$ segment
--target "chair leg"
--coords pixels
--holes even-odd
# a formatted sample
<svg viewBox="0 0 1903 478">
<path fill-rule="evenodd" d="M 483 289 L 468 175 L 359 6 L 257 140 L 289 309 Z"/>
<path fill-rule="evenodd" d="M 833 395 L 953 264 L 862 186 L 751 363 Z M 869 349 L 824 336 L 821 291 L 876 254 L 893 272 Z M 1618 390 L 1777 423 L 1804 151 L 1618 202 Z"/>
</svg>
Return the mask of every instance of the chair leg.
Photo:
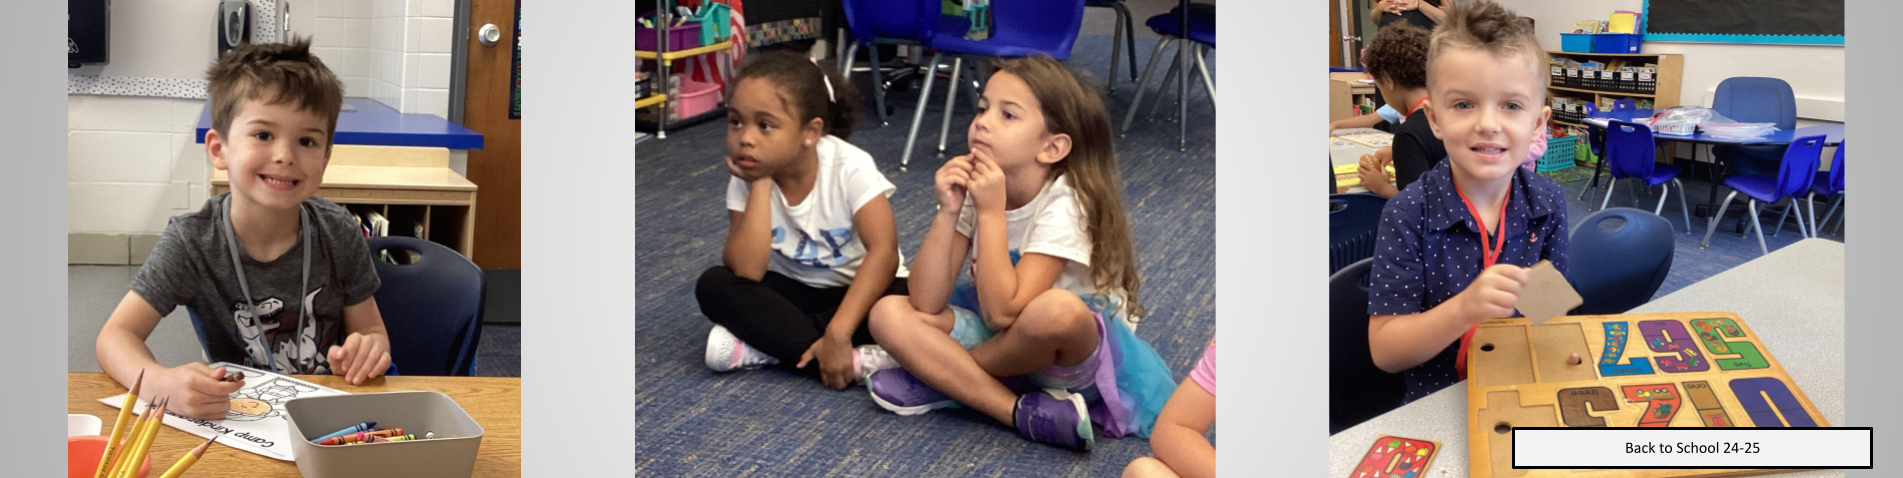
<svg viewBox="0 0 1903 478">
<path fill-rule="evenodd" d="M 1211 101 L 1212 110 L 1215 106 L 1216 102 L 1216 90 L 1213 82 L 1213 78 L 1207 69 L 1204 57 L 1205 52 L 1203 47 L 1198 45 L 1196 51 L 1195 63 L 1203 80 L 1204 85 Z"/>
<path fill-rule="evenodd" d="M 1607 184 L 1607 193 L 1603 199 L 1599 210 L 1605 210 L 1609 204 L 1610 197 L 1617 180 L 1617 178 L 1609 177 Z"/>
<path fill-rule="evenodd" d="M 1814 192 L 1807 195 L 1807 202 L 1809 206 L 1808 211 L 1808 215 L 1811 222 L 1810 228 L 1812 235 L 1810 236 L 1814 238 L 1821 235 L 1821 231 L 1818 227 L 1815 214 L 1816 205 L 1815 202 L 1815 194 Z"/>
<path fill-rule="evenodd" d="M 926 71 L 932 72 L 926 76 L 919 100 L 915 110 L 908 134 L 905 148 L 901 157 L 900 171 L 907 171 L 909 166 L 909 159 L 914 149 L 919 128 L 921 124 L 933 82 L 936 76 L 935 72 L 942 59 L 942 54 L 934 53 Z"/>
<path fill-rule="evenodd" d="M 1669 196 L 1669 192 L 1670 188 L 1669 185 L 1661 184 L 1662 192 L 1654 212 L 1655 215 L 1662 215 L 1662 210 Z"/>
<path fill-rule="evenodd" d="M 882 64 L 878 56 L 878 51 L 876 47 L 868 48 L 869 62 L 872 66 L 871 71 L 873 82 L 875 106 L 881 126 L 889 125 L 885 104 L 886 89 L 883 81 Z M 850 59 L 848 59 L 848 68 L 850 65 Z"/>
<path fill-rule="evenodd" d="M 937 150 L 937 154 L 940 158 L 944 156 L 949 130 L 949 126 L 958 90 L 959 78 L 964 66 L 962 58 L 954 58 L 951 76 L 947 88 Z"/>
<path fill-rule="evenodd" d="M 1129 62 L 1129 69 L 1132 81 L 1138 81 L 1136 67 L 1137 61 L 1135 56 L 1136 48 L 1134 41 L 1135 33 L 1133 25 L 1133 18 L 1126 6 L 1119 2 L 1112 5 L 1113 9 L 1117 12 L 1123 24 L 1122 30 L 1125 34 L 1123 39 L 1127 46 L 1126 52 Z M 1113 79 L 1116 72 L 1113 67 L 1112 74 Z"/>
<path fill-rule="evenodd" d="M 1605 168 L 1606 159 L 1601 156 L 1595 165 L 1593 177 L 1586 187 L 1582 188 L 1582 192 L 1579 198 L 1580 201 L 1586 201 L 1590 211 L 1590 203 L 1587 199 L 1589 193 L 1596 194 L 1599 189 L 1599 180 Z"/>
<path fill-rule="evenodd" d="M 1113 48 L 1109 73 L 1105 78 L 1108 92 L 1115 93 L 1117 81 L 1116 82 L 1123 41 L 1125 34 L 1123 19 L 1124 14 L 1122 10 L 1112 9 L 1118 18 L 1113 22 L 1114 30 L 1112 42 Z"/>
<path fill-rule="evenodd" d="M 1843 217 L 1838 218 L 1838 221 L 1836 231 L 1839 236 L 1843 235 L 1844 222 L 1847 222 L 1847 210 L 1846 215 Z M 1840 192 L 1836 205 L 1833 205 L 1831 213 L 1834 213 L 1837 207 L 1841 205 L 1846 200 L 1846 196 Z M 1829 215 L 1827 214 L 1827 220 Z"/>
<path fill-rule="evenodd" d="M 1790 204 L 1787 209 L 1796 208 L 1798 219 L 1797 223 L 1800 229 L 1800 233 L 1806 238 L 1813 238 L 1812 230 L 1807 226 L 1807 221 L 1803 210 L 1799 205 L 1798 199 L 1795 195 L 1790 198 Z"/>
<path fill-rule="evenodd" d="M 1703 249 L 1709 247 L 1709 239 L 1714 232 L 1719 222 L 1716 218 L 1721 218 L 1731 202 L 1737 194 L 1737 191 L 1733 190 L 1720 205 L 1720 208 L 1708 223 L 1708 228 L 1707 233 L 1701 242 L 1700 248 Z"/>
<path fill-rule="evenodd" d="M 1672 183 L 1677 185 L 1681 192 L 1678 199 L 1681 203 L 1681 210 L 1685 224 L 1687 228 L 1686 234 L 1694 233 L 1689 219 L 1691 216 L 1685 197 L 1689 194 L 1682 182 L 1675 178 Z"/>
<path fill-rule="evenodd" d="M 1838 197 L 1823 219 L 1819 224 L 1828 224 L 1837 211 L 1838 207 L 1842 205 L 1844 198 L 1843 194 L 1840 193 Z M 1837 229 L 1837 231 L 1841 231 L 1841 221 Z"/>
<path fill-rule="evenodd" d="M 1791 211 L 1792 207 L 1796 206 L 1797 202 L 1794 197 L 1780 215 L 1780 219 L 1776 227 L 1771 231 L 1770 235 L 1775 236 L 1782 230 L 1782 226 Z M 1800 212 L 1799 216 L 1800 224 L 1802 220 L 1802 215 Z"/>
<path fill-rule="evenodd" d="M 1156 65 L 1161 58 L 1162 53 L 1170 42 L 1166 39 L 1159 41 L 1153 53 L 1138 82 L 1135 97 L 1119 130 L 1119 136 L 1127 135 L 1127 131 L 1137 112 L 1147 90 L 1146 88 Z"/>
<path fill-rule="evenodd" d="M 859 45 L 856 41 L 848 46 L 845 55 L 839 59 L 840 68 L 839 73 L 842 78 L 849 78 L 851 73 L 852 63 Z M 877 62 L 874 60 L 874 70 L 877 71 Z M 876 54 L 876 47 L 872 51 Z"/>
<path fill-rule="evenodd" d="M 972 64 L 965 65 L 965 71 L 970 78 L 964 81 L 959 82 L 959 87 L 964 89 L 970 101 L 971 107 L 974 112 L 978 109 L 980 96 L 979 75 L 974 65 L 979 62 L 975 60 Z"/>
<path fill-rule="evenodd" d="M 1164 95 L 1172 91 L 1172 85 L 1174 85 L 1178 76 L 1177 72 L 1180 65 L 1180 57 L 1176 55 L 1172 55 L 1171 65 L 1166 71 L 1159 88 L 1157 100 L 1153 105 L 1151 110 L 1146 117 L 1146 121 L 1153 122 L 1155 115 L 1165 103 L 1163 100 Z M 1182 48 L 1181 44 L 1182 40 L 1171 40 L 1172 43 L 1177 43 L 1178 49 Z"/>
<path fill-rule="evenodd" d="M 1761 254 L 1768 254 L 1768 249 L 1765 245 L 1764 238 L 1765 233 L 1761 226 L 1758 214 L 1755 208 L 1756 199 L 1748 199 L 1747 204 L 1748 211 L 1751 222 L 1751 227 L 1754 232 L 1760 246 Z"/>
</svg>

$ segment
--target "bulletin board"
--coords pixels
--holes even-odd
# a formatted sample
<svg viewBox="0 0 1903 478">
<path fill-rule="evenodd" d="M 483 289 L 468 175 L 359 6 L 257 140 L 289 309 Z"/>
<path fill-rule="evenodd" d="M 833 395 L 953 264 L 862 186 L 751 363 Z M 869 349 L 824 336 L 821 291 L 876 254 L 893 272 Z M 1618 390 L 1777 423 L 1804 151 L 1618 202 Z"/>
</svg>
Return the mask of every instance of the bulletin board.
<svg viewBox="0 0 1903 478">
<path fill-rule="evenodd" d="M 1644 42 L 1683 42 L 1818 45 L 1844 45 L 1844 2 L 1840 0 L 1736 0 L 1721 2 L 1702 0 L 1646 0 L 1643 10 Z"/>
</svg>

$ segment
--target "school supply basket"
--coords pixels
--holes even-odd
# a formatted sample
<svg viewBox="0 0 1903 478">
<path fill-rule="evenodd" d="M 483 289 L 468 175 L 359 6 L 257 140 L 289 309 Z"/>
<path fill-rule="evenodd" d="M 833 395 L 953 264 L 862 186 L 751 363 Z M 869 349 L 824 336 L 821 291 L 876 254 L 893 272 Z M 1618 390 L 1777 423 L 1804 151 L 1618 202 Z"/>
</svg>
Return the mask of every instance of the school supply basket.
<svg viewBox="0 0 1903 478">
<path fill-rule="evenodd" d="M 690 21 L 671 27 L 667 29 L 668 41 L 668 51 L 679 51 L 697 48 L 703 45 L 702 40 L 702 23 Z M 658 51 L 658 36 L 656 30 L 648 27 L 637 22 L 636 29 L 637 51 Z M 652 16 L 647 18 L 652 21 Z"/>
<path fill-rule="evenodd" d="M 1575 135 L 1548 139 L 1546 151 L 1535 167 L 1538 172 L 1548 172 L 1566 169 L 1572 167 L 1576 158 L 1577 141 Z"/>
<path fill-rule="evenodd" d="M 293 399 L 284 404 L 298 470 L 305 476 L 339 476 L 468 477 L 472 474 L 485 430 L 447 395 L 436 392 L 412 391 Z M 406 441 L 330 446 L 314 444 L 311 440 L 361 422 L 375 422 L 387 427 L 399 427 L 420 439 Z M 433 432 L 436 438 L 421 438 Z"/>
</svg>

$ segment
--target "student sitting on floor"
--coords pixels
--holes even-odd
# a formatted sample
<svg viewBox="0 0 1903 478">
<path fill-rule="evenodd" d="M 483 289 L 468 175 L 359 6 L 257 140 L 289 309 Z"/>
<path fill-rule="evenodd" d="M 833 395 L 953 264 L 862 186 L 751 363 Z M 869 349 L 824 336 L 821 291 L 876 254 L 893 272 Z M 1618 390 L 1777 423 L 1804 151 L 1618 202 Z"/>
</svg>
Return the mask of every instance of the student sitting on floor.
<svg viewBox="0 0 1903 478">
<path fill-rule="evenodd" d="M 730 175 L 726 197 L 729 226 L 721 264 L 701 274 L 694 292 L 703 314 L 716 325 L 710 330 L 705 358 L 707 367 L 719 372 L 778 364 L 805 369 L 833 389 L 842 390 L 890 360 L 873 343 L 864 318 L 876 299 L 907 290 L 894 220 L 888 198 L 896 188 L 878 170 L 870 154 L 847 142 L 859 104 L 855 89 L 830 71 L 793 52 L 773 52 L 751 55 L 732 83 L 725 163 Z"/>
<path fill-rule="evenodd" d="M 1567 270 L 1566 202 L 1556 182 L 1519 167 L 1534 137 L 1542 131 L 1551 112 L 1545 106 L 1545 57 L 1528 24 L 1495 3 L 1482 1 L 1457 5 L 1432 37 L 1427 63 L 1430 100 L 1425 121 L 1445 143 L 1449 157 L 1388 202 L 1384 210 L 1370 274 L 1369 337 L 1373 361 L 1386 372 L 1406 374 L 1406 404 L 1463 379 L 1460 352 L 1475 325 L 1490 319 L 1512 316 L 1528 267 L 1548 259 L 1563 273 Z"/>
<path fill-rule="evenodd" d="M 1092 418 L 1098 419 L 1110 436 L 1145 435 L 1174 384 L 1157 354 L 1123 325 L 1144 313 L 1136 298 L 1139 284 L 1133 241 L 1124 215 L 1109 116 L 1100 98 L 1053 58 L 1035 56 L 1001 62 L 987 83 L 968 133 L 971 153 L 948 160 L 935 177 L 939 209 L 913 263 L 912 296 L 883 298 L 872 311 L 872 333 L 904 369 L 879 370 L 867 381 L 870 394 L 881 407 L 908 416 L 961 402 L 1015 430 L 1028 440 L 1088 451 L 1094 441 Z M 1020 395 L 999 379 L 1026 375 L 1040 390 Z M 965 290 L 953 281 L 969 263 L 973 285 Z M 953 301 L 968 292 L 976 301 Z"/>
<path fill-rule="evenodd" d="M 198 419 L 222 419 L 230 408 L 230 398 L 244 383 L 221 381 L 226 373 L 195 362 L 169 368 L 157 363 L 145 342 L 161 319 L 181 305 L 192 311 L 207 358 L 285 374 L 338 374 L 354 385 L 384 374 L 390 364 L 389 341 L 374 295 L 380 284 L 362 230 L 344 207 L 315 196 L 324 177 L 343 97 L 343 85 L 310 50 L 308 38 L 288 44 L 246 44 L 222 56 L 208 72 L 212 130 L 206 134 L 205 147 L 214 168 L 230 172 L 230 192 L 208 199 L 199 211 L 173 217 L 126 294 L 100 331 L 96 347 L 100 368 L 127 387 L 144 374 L 144 399 L 171 398 L 170 412 Z"/>
<path fill-rule="evenodd" d="M 1129 464 L 1122 475 L 1126 478 L 1172 478 L 1179 477 L 1202 478 L 1215 476 L 1215 449 L 1203 436 L 1215 422 L 1215 343 L 1212 339 L 1190 375 L 1175 391 L 1158 417 L 1156 427 L 1150 440 L 1154 457 L 1140 457 Z"/>
</svg>

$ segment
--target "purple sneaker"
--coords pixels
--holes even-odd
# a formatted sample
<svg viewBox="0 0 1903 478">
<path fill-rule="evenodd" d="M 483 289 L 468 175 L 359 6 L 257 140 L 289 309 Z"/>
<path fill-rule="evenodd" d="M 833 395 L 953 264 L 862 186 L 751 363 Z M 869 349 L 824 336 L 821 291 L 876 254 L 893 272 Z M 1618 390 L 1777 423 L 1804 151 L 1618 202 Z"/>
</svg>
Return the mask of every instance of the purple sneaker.
<svg viewBox="0 0 1903 478">
<path fill-rule="evenodd" d="M 898 414 L 907 416 L 920 414 L 936 409 L 955 406 L 958 404 L 947 396 L 933 389 L 902 368 L 888 368 L 871 373 L 866 381 L 871 397 L 883 408 Z"/>
<path fill-rule="evenodd" d="M 1088 452 L 1094 446 L 1094 433 L 1085 403 L 1081 395 L 1055 389 L 1047 389 L 1040 392 L 1034 392 L 1021 396 L 1016 405 L 1014 413 L 1017 430 L 1022 437 L 1034 441 Z"/>
</svg>

